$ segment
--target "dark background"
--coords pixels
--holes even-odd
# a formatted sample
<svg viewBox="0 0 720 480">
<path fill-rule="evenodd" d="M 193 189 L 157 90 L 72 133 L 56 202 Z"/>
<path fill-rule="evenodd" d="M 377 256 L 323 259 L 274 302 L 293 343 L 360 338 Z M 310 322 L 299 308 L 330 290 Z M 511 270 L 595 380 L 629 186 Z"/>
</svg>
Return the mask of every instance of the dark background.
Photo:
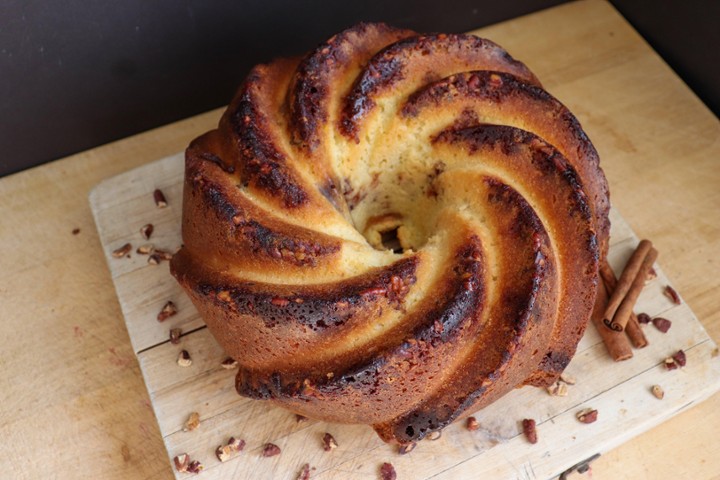
<svg viewBox="0 0 720 480">
<path fill-rule="evenodd" d="M 185 0 L 64 0 L 0 0 L 0 172 L 2 176 L 227 104 L 250 67 L 275 57 L 302 53 L 342 29 L 358 21 L 382 21 L 420 31 L 463 32 L 566 2 L 558 0 L 390 1 L 245 0 L 239 1 Z M 613 4 L 715 113 L 720 112 L 720 0 L 611 0 Z"/>
</svg>

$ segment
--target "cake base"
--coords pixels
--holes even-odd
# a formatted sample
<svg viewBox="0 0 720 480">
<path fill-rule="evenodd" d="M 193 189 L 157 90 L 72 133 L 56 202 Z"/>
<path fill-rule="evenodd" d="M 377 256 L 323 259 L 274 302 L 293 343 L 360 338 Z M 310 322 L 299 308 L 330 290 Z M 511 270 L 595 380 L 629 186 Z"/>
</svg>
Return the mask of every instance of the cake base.
<svg viewBox="0 0 720 480">
<path fill-rule="evenodd" d="M 137 355 L 170 459 L 183 452 L 205 464 L 202 478 L 268 479 L 293 478 L 306 462 L 315 468 L 312 479 L 375 479 L 383 461 L 393 463 L 399 478 L 427 479 L 484 478 L 552 478 L 576 464 L 612 448 L 666 420 L 720 390 L 720 356 L 711 356 L 717 347 L 686 304 L 674 305 L 661 292 L 669 282 L 659 267 L 657 278 L 645 286 L 635 311 L 671 319 L 673 327 L 664 335 L 651 325 L 644 326 L 650 345 L 634 352 L 632 360 L 613 363 L 593 326 L 589 326 L 566 372 L 577 379 L 566 397 L 552 397 L 543 389 L 528 387 L 517 389 L 475 415 L 481 427 L 471 433 L 460 422 L 445 429 L 440 439 L 422 441 L 410 454 L 399 456 L 395 447 L 383 443 L 369 426 L 332 424 L 311 421 L 297 423 L 296 416 L 267 402 L 242 399 L 234 390 L 234 371 L 221 368 L 225 357 L 187 297 L 169 273 L 167 261 L 150 266 L 148 256 L 135 253 L 138 246 L 149 243 L 171 253 L 179 247 L 183 166 L 183 154 L 177 154 L 106 180 L 91 192 L 90 202 L 132 344 Z M 626 221 L 613 209 L 609 261 L 616 270 L 626 262 L 638 241 Z M 248 442 L 243 452 L 223 464 L 213 454 L 231 435 Z M 687 367 L 667 372 L 662 361 L 680 348 L 687 353 Z M 531 446 L 521 433 L 521 420 L 530 417 L 537 421 L 538 443 Z M 589 425 L 578 422 L 575 413 L 585 408 L 598 409 L 598 421 Z M 179 312 L 161 323 L 155 318 L 167 301 L 174 301 Z M 270 459 L 260 456 L 264 443 L 278 444 L 283 453 Z M 201 424 L 195 431 L 182 431 L 190 412 L 199 412 Z M 322 450 L 323 433 L 330 432 L 340 445 L 330 453 Z M 152 194 L 159 187 L 167 198 L 168 208 L 156 208 Z M 133 246 L 128 258 L 113 258 L 112 251 L 128 242 Z M 176 359 L 183 348 L 189 352 L 193 361 L 190 367 L 179 367 Z M 169 343 L 169 329 L 182 328 L 183 334 L 178 345 Z M 138 230 L 149 222 L 155 227 L 150 240 L 144 240 Z M 663 401 L 652 396 L 651 387 L 658 384 L 666 391 Z M 176 472 L 177 479 L 187 476 Z"/>
</svg>

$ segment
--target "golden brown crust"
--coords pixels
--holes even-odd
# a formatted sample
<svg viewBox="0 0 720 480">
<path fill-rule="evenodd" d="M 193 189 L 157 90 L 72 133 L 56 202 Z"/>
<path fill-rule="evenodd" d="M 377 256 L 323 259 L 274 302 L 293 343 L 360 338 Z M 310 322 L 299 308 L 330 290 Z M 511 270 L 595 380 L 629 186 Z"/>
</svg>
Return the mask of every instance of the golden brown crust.
<svg viewBox="0 0 720 480">
<path fill-rule="evenodd" d="M 224 349 L 239 362 L 236 389 L 243 395 L 271 401 L 304 415 L 331 421 L 372 424 L 384 441 L 413 442 L 524 384 L 545 385 L 555 380 L 571 359 L 592 310 L 597 283 L 598 259 L 606 253 L 609 228 L 607 187 L 596 152 L 574 116 L 542 88 L 534 75 L 493 42 L 468 35 L 421 35 L 380 24 L 361 24 L 337 35 L 301 59 L 280 60 L 253 68 L 216 129 L 194 140 L 187 150 L 183 210 L 183 248 L 172 260 L 171 269 Z M 382 233 L 395 228 L 403 253 L 383 249 Z"/>
</svg>

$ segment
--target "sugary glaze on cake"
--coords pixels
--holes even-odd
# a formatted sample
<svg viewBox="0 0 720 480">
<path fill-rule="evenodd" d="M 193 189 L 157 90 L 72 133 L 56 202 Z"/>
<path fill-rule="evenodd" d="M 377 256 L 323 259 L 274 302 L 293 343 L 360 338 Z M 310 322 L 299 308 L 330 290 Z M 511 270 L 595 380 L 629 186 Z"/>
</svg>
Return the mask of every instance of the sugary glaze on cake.
<svg viewBox="0 0 720 480">
<path fill-rule="evenodd" d="M 303 58 L 278 60 L 253 68 L 216 128 L 193 141 L 187 150 L 182 230 L 184 245 L 170 266 L 222 347 L 240 363 L 236 383 L 239 394 L 270 401 L 306 416 L 330 421 L 371 424 L 385 441 L 410 443 L 487 404 L 521 384 L 548 385 L 558 377 L 572 357 L 591 312 L 597 286 L 598 259 L 606 253 L 609 227 L 607 186 L 595 150 L 572 113 L 545 91 L 532 73 L 493 42 L 468 35 L 422 35 L 380 24 L 360 24 L 335 36 Z M 403 250 L 397 253 L 383 246 L 382 233 L 393 229 Z"/>
</svg>

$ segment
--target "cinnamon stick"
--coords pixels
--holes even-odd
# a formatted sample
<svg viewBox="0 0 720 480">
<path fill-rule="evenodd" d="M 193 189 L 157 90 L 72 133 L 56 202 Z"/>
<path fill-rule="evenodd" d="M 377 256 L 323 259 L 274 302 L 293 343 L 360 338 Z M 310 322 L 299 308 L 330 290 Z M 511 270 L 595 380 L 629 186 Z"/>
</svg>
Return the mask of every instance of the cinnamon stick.
<svg viewBox="0 0 720 480">
<path fill-rule="evenodd" d="M 633 310 L 630 315 L 625 331 L 633 347 L 638 348 L 645 348 L 649 343 L 641 327 L 636 315 Z M 601 278 L 608 292 L 612 292 L 616 289 L 617 283 L 617 279 L 612 269 L 606 259 L 604 262 L 602 262 L 599 269 Z"/>
<path fill-rule="evenodd" d="M 625 332 L 630 340 L 631 344 L 638 349 L 646 347 L 649 343 L 640 325 L 636 315 L 635 316 L 634 311 L 631 315 L 625 328 Z"/>
<path fill-rule="evenodd" d="M 602 322 L 609 328 L 621 332 L 624 330 L 625 324 L 620 324 L 613 321 L 617 311 L 634 282 L 638 278 L 638 274 L 648 253 L 653 249 L 651 241 L 643 239 L 638 245 L 636 249 L 630 258 L 621 275 L 614 290 L 610 296 Z M 646 269 L 642 279 L 644 282 L 647 271 Z"/>
<path fill-rule="evenodd" d="M 626 360 L 633 356 L 632 350 L 627 336 L 622 332 L 617 332 L 606 327 L 603 322 L 603 315 L 605 311 L 608 299 L 608 295 L 603 282 L 599 282 L 595 305 L 591 319 L 595 327 L 603 341 L 609 354 L 615 362 Z"/>
<path fill-rule="evenodd" d="M 657 249 L 651 248 L 645 257 L 638 272 L 620 305 L 616 311 L 611 321 L 610 326 L 613 330 L 620 328 L 620 332 L 624 330 L 627 324 L 637 299 L 644 287 L 647 274 L 657 258 L 658 254 Z"/>
</svg>

